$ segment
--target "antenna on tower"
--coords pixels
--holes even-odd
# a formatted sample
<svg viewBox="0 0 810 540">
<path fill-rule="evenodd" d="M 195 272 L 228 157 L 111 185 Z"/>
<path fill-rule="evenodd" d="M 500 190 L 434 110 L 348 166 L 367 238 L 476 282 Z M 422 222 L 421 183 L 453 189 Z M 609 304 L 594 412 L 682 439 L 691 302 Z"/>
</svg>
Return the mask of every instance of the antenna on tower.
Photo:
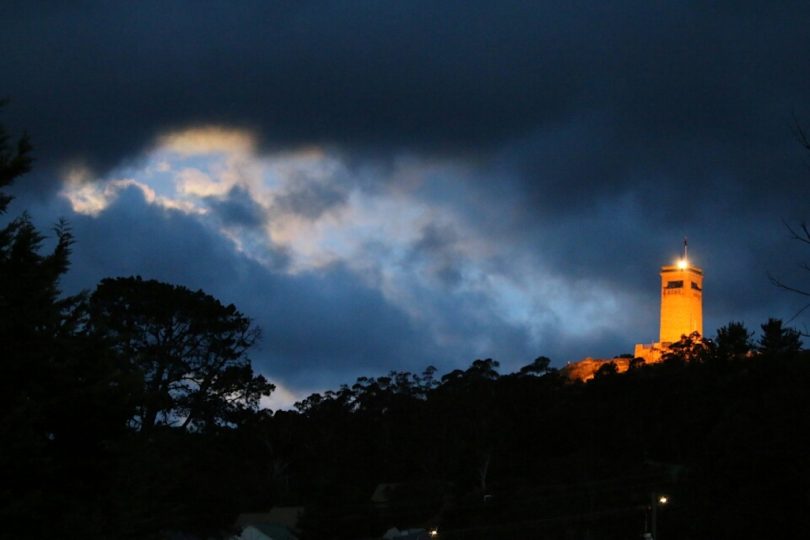
<svg viewBox="0 0 810 540">
<path fill-rule="evenodd" d="M 685 235 L 683 243 L 683 258 L 685 262 L 687 260 L 688 252 L 688 239 Z"/>
</svg>

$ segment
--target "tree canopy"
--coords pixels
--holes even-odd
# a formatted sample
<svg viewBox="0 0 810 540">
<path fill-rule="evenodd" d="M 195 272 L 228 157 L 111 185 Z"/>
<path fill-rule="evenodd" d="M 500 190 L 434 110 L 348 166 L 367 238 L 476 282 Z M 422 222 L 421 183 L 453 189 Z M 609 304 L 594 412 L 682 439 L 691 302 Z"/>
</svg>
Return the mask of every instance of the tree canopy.
<svg viewBox="0 0 810 540">
<path fill-rule="evenodd" d="M 132 421 L 139 431 L 148 432 L 158 425 L 177 425 L 198 430 L 239 423 L 245 411 L 256 410 L 261 396 L 268 396 L 274 388 L 263 376 L 253 374 L 248 352 L 258 338 L 259 330 L 231 304 L 226 306 L 202 291 L 192 291 L 184 287 L 135 277 L 102 280 L 88 301 L 87 332 L 105 341 L 107 345 L 138 378 L 141 387 Z"/>
</svg>

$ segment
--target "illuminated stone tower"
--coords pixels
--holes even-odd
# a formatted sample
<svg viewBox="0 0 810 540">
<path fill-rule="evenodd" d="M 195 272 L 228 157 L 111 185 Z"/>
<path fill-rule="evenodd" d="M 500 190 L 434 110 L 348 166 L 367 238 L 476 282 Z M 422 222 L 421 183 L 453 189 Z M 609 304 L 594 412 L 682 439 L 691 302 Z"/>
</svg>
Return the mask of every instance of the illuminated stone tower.
<svg viewBox="0 0 810 540">
<path fill-rule="evenodd" d="M 662 267 L 660 272 L 661 280 L 661 299 L 659 343 L 663 345 L 679 341 L 682 336 L 697 332 L 702 336 L 703 332 L 702 321 L 702 303 L 703 271 L 689 263 L 687 255 L 687 242 L 685 239 L 683 257 L 674 265 Z"/>
</svg>

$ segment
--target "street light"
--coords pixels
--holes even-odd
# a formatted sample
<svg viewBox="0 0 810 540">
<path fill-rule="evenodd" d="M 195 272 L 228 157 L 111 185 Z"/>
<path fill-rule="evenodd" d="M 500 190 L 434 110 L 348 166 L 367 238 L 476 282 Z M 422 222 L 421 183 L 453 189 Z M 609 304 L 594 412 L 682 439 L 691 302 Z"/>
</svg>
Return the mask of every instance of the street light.
<svg viewBox="0 0 810 540">
<path fill-rule="evenodd" d="M 667 504 L 669 500 L 666 495 L 658 495 L 657 498 L 655 493 L 651 493 L 651 518 L 652 540 L 658 540 L 657 529 L 657 508 Z"/>
</svg>

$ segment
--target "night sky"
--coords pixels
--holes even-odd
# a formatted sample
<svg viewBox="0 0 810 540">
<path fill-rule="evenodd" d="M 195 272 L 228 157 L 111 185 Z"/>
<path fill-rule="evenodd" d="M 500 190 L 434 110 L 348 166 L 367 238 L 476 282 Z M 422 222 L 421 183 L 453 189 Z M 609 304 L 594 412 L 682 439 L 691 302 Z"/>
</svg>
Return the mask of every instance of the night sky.
<svg viewBox="0 0 810 540">
<path fill-rule="evenodd" d="M 346 1 L 331 2 L 4 2 L 0 39 L 0 95 L 10 98 L 0 119 L 14 134 L 27 129 L 36 148 L 35 170 L 17 183 L 7 220 L 27 209 L 43 230 L 65 216 L 77 237 L 71 269 L 61 284 L 68 294 L 91 288 L 103 277 L 136 274 L 204 290 L 252 317 L 264 332 L 253 365 L 279 386 L 271 407 L 367 375 L 437 366 L 441 373 L 492 356 L 509 372 L 542 354 L 556 366 L 587 356 L 608 357 L 632 351 L 634 343 L 658 338 L 658 267 L 673 263 L 688 235 L 691 260 L 705 270 L 704 333 L 736 319 L 755 329 L 769 317 L 792 318 L 804 300 L 772 286 L 768 273 L 808 288 L 810 275 L 798 268 L 810 255 L 784 228 L 810 218 L 810 156 L 795 137 L 796 122 L 810 129 L 810 2 L 490 2 Z M 790 324 L 806 329 L 810 320 L 800 316 Z"/>
</svg>

